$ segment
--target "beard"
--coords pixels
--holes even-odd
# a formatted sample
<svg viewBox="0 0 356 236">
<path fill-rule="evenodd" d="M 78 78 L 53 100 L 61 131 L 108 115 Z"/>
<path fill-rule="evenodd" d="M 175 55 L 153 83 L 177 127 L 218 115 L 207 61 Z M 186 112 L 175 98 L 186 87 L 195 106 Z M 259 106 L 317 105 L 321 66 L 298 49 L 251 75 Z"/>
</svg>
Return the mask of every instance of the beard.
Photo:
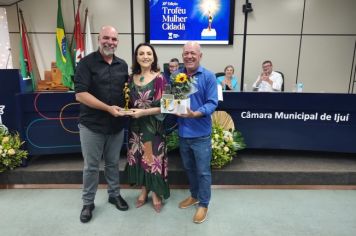
<svg viewBox="0 0 356 236">
<path fill-rule="evenodd" d="M 114 55 L 115 52 L 117 47 L 115 47 L 113 48 L 107 45 L 102 45 L 104 46 L 100 46 L 101 51 L 102 51 L 105 56 L 110 56 Z"/>
</svg>

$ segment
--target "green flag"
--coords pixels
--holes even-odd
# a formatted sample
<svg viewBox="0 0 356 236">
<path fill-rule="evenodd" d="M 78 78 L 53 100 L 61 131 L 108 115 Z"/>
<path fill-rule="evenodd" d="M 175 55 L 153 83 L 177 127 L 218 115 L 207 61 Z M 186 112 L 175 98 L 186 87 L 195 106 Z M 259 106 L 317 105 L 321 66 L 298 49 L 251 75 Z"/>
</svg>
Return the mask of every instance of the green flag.
<svg viewBox="0 0 356 236">
<path fill-rule="evenodd" d="M 71 77 L 74 73 L 71 55 L 70 51 L 68 47 L 68 43 L 66 38 L 63 20 L 61 8 L 61 0 L 58 0 L 57 22 L 56 35 L 56 64 L 57 66 L 60 70 L 62 74 L 62 81 L 63 85 L 69 88 L 73 89 L 73 83 Z"/>
</svg>

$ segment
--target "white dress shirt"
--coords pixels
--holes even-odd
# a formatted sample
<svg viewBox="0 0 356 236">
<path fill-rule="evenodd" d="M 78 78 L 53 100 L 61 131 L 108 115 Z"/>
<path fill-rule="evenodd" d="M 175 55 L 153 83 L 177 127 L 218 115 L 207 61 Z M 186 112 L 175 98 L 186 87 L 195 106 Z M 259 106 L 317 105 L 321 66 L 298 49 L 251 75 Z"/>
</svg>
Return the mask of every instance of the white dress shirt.
<svg viewBox="0 0 356 236">
<path fill-rule="evenodd" d="M 282 87 L 283 81 L 281 74 L 277 72 L 273 71 L 272 71 L 269 77 L 269 78 L 272 82 L 272 86 L 269 82 L 263 81 L 259 82 L 260 77 L 259 75 L 256 81 L 253 85 L 253 89 L 258 91 L 261 92 L 280 92 Z"/>
</svg>

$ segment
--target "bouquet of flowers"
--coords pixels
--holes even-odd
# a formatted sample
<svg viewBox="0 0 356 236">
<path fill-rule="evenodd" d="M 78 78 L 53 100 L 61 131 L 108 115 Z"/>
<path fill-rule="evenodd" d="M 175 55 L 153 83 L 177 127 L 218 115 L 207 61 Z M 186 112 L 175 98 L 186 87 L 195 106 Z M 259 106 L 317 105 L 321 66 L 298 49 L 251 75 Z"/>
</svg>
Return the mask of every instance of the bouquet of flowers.
<svg viewBox="0 0 356 236">
<path fill-rule="evenodd" d="M 187 112 L 187 108 L 190 108 L 190 100 L 188 96 L 196 91 L 196 87 L 194 85 L 196 82 L 194 77 L 190 77 L 184 73 L 177 73 L 171 75 L 171 88 L 167 89 L 170 85 L 167 85 L 161 100 L 161 113 L 180 113 L 184 114 Z"/>
<path fill-rule="evenodd" d="M 241 133 L 236 130 L 224 130 L 222 126 L 214 122 L 212 132 L 212 155 L 211 166 L 214 168 L 221 168 L 232 161 L 233 157 L 236 155 L 237 151 L 245 148 L 246 146 L 243 139 Z"/>
<path fill-rule="evenodd" d="M 23 159 L 27 158 L 28 152 L 24 150 L 21 149 L 21 147 L 24 142 L 21 141 L 18 133 L 12 134 L 11 134 L 6 130 L 5 129 L 0 127 L 0 172 L 3 172 L 7 170 L 11 170 L 21 165 Z"/>
<path fill-rule="evenodd" d="M 195 86 L 192 85 L 195 83 L 195 78 L 193 77 L 189 77 L 187 74 L 183 73 L 179 73 L 171 76 L 172 84 L 172 95 L 173 93 L 175 99 L 185 99 L 189 96 L 187 95 L 194 93 Z"/>
</svg>

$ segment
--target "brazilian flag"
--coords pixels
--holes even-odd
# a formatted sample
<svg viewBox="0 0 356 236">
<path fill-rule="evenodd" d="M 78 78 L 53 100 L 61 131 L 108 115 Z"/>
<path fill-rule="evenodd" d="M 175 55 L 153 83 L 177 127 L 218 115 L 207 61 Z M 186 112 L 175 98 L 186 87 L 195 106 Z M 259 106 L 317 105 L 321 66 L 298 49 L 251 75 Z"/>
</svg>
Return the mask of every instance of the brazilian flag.
<svg viewBox="0 0 356 236">
<path fill-rule="evenodd" d="M 62 14 L 61 7 L 61 0 L 58 0 L 57 22 L 56 35 L 56 62 L 57 68 L 61 71 L 62 75 L 62 81 L 63 85 L 67 87 L 72 89 L 74 88 L 72 79 L 71 78 L 74 74 L 73 64 L 72 61 L 71 54 L 69 49 L 67 40 L 65 32 Z"/>
</svg>

